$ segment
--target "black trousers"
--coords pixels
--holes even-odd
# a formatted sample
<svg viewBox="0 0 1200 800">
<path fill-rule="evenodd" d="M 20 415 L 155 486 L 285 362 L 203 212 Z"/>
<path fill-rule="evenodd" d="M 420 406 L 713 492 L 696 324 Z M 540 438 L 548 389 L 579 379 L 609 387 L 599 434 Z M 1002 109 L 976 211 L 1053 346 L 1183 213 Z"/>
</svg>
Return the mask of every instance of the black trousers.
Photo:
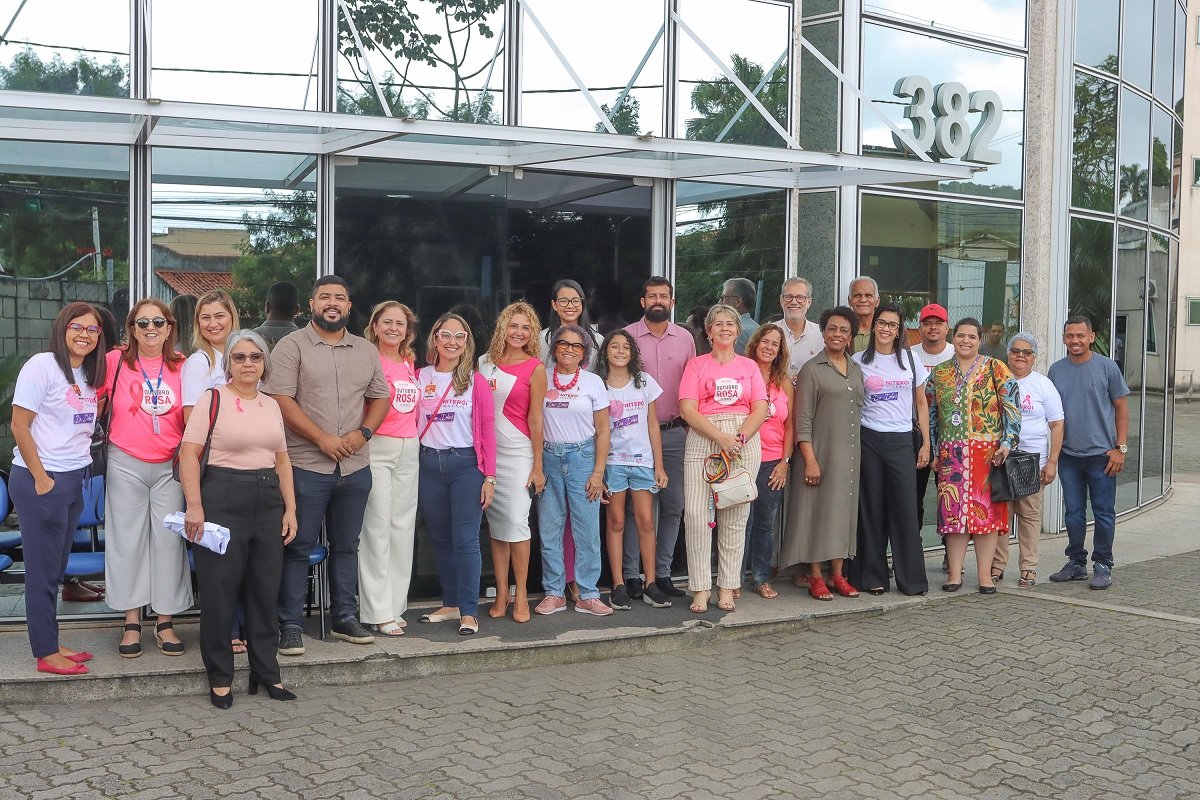
<svg viewBox="0 0 1200 800">
<path fill-rule="evenodd" d="M 278 631 L 276 608 L 283 557 L 282 524 L 283 502 L 275 469 L 239 470 L 208 466 L 202 484 L 202 499 L 206 520 L 230 528 L 230 539 L 226 554 L 218 554 L 197 545 L 192 546 L 201 603 L 200 640 L 202 657 L 211 687 L 230 687 L 235 673 L 230 631 L 238 603 L 246 614 L 242 634 L 246 642 L 251 671 L 260 682 L 273 685 L 281 681 L 277 657 Z"/>
<path fill-rule="evenodd" d="M 909 596 L 929 591 L 919 527 L 917 523 L 915 455 L 910 432 L 882 433 L 863 427 L 861 431 L 861 448 L 857 542 L 857 554 L 850 567 L 850 580 L 859 589 L 889 588 L 887 549 L 891 546 L 893 571 L 899 591 Z"/>
<path fill-rule="evenodd" d="M 916 506 L 917 510 L 918 528 L 923 527 L 924 523 L 924 501 L 929 481 L 933 471 L 931 467 L 926 467 L 917 469 L 916 474 Z M 934 477 L 936 486 L 936 475 Z"/>
</svg>

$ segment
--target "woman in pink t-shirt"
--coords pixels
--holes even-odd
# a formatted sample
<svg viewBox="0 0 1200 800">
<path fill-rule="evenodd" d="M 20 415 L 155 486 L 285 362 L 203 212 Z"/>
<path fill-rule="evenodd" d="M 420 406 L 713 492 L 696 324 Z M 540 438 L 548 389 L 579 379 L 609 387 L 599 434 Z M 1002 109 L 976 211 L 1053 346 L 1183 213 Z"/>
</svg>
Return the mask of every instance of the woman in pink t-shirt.
<svg viewBox="0 0 1200 800">
<path fill-rule="evenodd" d="M 547 387 L 547 371 L 541 361 L 537 336 L 540 325 L 536 311 L 526 302 L 516 302 L 503 309 L 497 319 L 489 349 L 479 360 L 479 372 L 489 383 L 494 404 L 497 457 L 497 483 L 492 504 L 487 509 L 493 566 L 496 583 L 496 598 L 488 614 L 494 618 L 504 617 L 509 601 L 509 566 L 511 562 L 515 588 L 513 619 L 521 624 L 530 620 L 527 589 L 531 534 L 529 517 L 532 500 L 530 490 L 540 495 L 546 483 L 542 468 L 543 448 L 543 402 Z"/>
<path fill-rule="evenodd" d="M 692 613 L 706 612 L 711 585 L 711 523 L 716 522 L 718 550 L 718 608 L 727 611 L 734 610 L 734 591 L 740 588 L 746 526 L 750 505 L 746 503 L 715 511 L 712 504 L 712 492 L 705 478 L 705 463 L 709 456 L 724 451 L 737 471 L 743 469 L 756 477 L 762 457 L 758 432 L 768 413 L 767 393 L 759 366 L 751 359 L 737 355 L 733 349 L 741 329 L 739 314 L 730 306 L 720 304 L 712 306 L 705 318 L 705 330 L 713 351 L 690 360 L 684 370 L 679 393 L 680 412 L 689 427 L 684 460 L 684 512 L 690 589 L 693 593 Z"/>
<path fill-rule="evenodd" d="M 368 499 L 359 544 L 359 609 L 361 621 L 385 635 L 403 635 L 406 624 L 402 616 L 407 609 L 414 545 L 419 465 L 419 442 L 417 437 L 420 391 L 416 375 L 412 348 L 416 335 L 417 316 L 409 307 L 396 301 L 385 301 L 374 306 L 364 335 L 379 351 L 382 368 L 390 393 L 390 406 L 383 422 L 372 436 L 370 450 L 372 486 Z"/>
<path fill-rule="evenodd" d="M 105 500 L 106 537 L 105 571 L 108 606 L 125 613 L 125 624 L 118 654 L 131 659 L 142 654 L 140 609 L 149 604 L 157 615 L 156 638 L 160 651 L 169 656 L 182 656 L 185 647 L 173 630 L 172 616 L 188 609 L 192 604 L 191 581 L 184 540 L 166 528 L 163 517 L 183 509 L 183 493 L 172 477 L 172 461 L 183 434 L 181 373 L 184 357 L 175 350 L 175 320 L 168 306 L 156 298 L 146 298 L 133 305 L 126 319 L 127 347 L 107 353 L 108 395 L 112 404 Z"/>
<path fill-rule="evenodd" d="M 793 405 L 794 387 L 788 375 L 790 360 L 782 329 L 775 325 L 765 325 L 758 328 L 749 339 L 745 351 L 757 364 L 766 386 L 768 398 L 768 415 L 759 430 L 762 458 L 757 477 L 758 498 L 752 503 L 746 531 L 746 560 L 751 571 L 754 590 L 765 599 L 774 599 L 779 595 L 770 584 L 772 562 L 779 543 L 779 532 L 776 525 L 784 488 L 787 484 L 794 443 L 791 409 Z"/>
</svg>

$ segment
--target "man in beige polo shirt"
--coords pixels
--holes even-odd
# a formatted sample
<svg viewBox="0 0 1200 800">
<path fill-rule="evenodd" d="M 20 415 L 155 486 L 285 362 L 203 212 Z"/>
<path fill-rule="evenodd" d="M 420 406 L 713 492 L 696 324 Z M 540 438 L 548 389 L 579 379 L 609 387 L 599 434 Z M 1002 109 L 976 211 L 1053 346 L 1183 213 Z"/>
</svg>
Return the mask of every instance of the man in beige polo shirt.
<svg viewBox="0 0 1200 800">
<path fill-rule="evenodd" d="M 329 578 L 334 637 L 364 645 L 375 641 L 371 633 L 357 618 L 358 541 L 371 484 L 368 441 L 386 416 L 389 395 L 377 351 L 368 341 L 345 330 L 351 305 L 347 283 L 335 274 L 317 279 L 309 301 L 312 322 L 281 340 L 272 351 L 272 371 L 262 389 L 277 399 L 285 422 L 297 502 L 298 535 L 286 548 L 279 594 L 280 655 L 303 655 L 302 616 L 310 554 L 317 542 L 323 519 L 326 523 L 329 553 Z"/>
</svg>

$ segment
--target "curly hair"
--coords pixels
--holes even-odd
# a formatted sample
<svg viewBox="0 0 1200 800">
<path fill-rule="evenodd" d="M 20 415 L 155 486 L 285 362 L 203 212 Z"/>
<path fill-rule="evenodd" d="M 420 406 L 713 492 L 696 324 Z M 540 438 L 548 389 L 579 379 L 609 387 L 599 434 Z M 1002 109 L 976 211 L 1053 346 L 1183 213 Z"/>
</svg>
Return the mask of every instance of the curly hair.
<svg viewBox="0 0 1200 800">
<path fill-rule="evenodd" d="M 385 311 L 391 308 L 398 308 L 404 316 L 406 321 L 406 336 L 400 344 L 398 353 L 401 359 L 406 360 L 414 358 L 412 347 L 415 342 L 417 333 L 416 329 L 419 319 L 410 307 L 398 301 L 392 300 L 386 300 L 377 304 L 372 308 L 368 324 L 364 331 L 364 337 L 374 345 L 378 345 L 377 337 L 374 330 L 376 324 Z"/>
<path fill-rule="evenodd" d="M 790 363 L 790 354 L 783 331 L 777 325 L 770 324 L 761 326 L 754 331 L 747 342 L 744 352 L 746 356 L 758 363 L 757 349 L 761 341 L 768 333 L 775 332 L 780 336 L 780 345 L 770 365 L 768 382 L 768 387 L 781 387 L 784 382 L 790 382 L 788 375 L 788 370 Z"/>
<path fill-rule="evenodd" d="M 430 365 L 437 368 L 440 357 L 436 344 L 438 333 L 447 322 L 453 320 L 458 322 L 463 328 L 467 335 L 466 343 L 462 354 L 456 367 L 454 368 L 452 382 L 456 396 L 461 396 L 471 387 L 475 365 L 474 356 L 475 346 L 473 334 L 470 327 L 464 318 L 457 314 L 446 312 L 434 324 L 428 337 L 426 355 Z"/>
<path fill-rule="evenodd" d="M 623 337 L 627 342 L 630 348 L 630 360 L 627 368 L 632 378 L 635 388 L 641 388 L 646 385 L 645 370 L 641 357 L 639 348 L 633 336 L 627 331 L 623 329 L 616 329 L 607 335 L 600 346 L 595 369 L 596 373 L 607 383 L 610 371 L 610 366 L 608 360 L 608 349 L 611 342 L 618 337 Z"/>
<path fill-rule="evenodd" d="M 504 308 L 497 317 L 488 350 L 486 354 L 489 360 L 494 364 L 498 364 L 503 357 L 506 347 L 507 329 L 513 318 L 518 315 L 525 315 L 529 321 L 531 328 L 530 336 L 523 349 L 526 354 L 539 359 L 541 354 L 537 334 L 541 329 L 540 320 L 532 305 L 524 301 L 517 301 Z"/>
</svg>

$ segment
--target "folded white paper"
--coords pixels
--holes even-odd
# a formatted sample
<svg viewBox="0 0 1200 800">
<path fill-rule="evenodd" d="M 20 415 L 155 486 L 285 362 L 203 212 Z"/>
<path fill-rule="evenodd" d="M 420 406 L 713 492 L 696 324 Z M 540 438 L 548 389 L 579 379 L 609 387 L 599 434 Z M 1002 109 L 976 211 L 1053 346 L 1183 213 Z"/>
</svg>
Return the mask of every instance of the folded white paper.
<svg viewBox="0 0 1200 800">
<path fill-rule="evenodd" d="M 218 554 L 225 554 L 227 549 L 230 536 L 229 529 L 214 523 L 206 521 L 200 538 L 196 543 Z M 164 524 L 170 530 L 185 538 L 186 534 L 184 529 L 185 515 L 183 511 L 177 511 L 164 517 Z"/>
</svg>

